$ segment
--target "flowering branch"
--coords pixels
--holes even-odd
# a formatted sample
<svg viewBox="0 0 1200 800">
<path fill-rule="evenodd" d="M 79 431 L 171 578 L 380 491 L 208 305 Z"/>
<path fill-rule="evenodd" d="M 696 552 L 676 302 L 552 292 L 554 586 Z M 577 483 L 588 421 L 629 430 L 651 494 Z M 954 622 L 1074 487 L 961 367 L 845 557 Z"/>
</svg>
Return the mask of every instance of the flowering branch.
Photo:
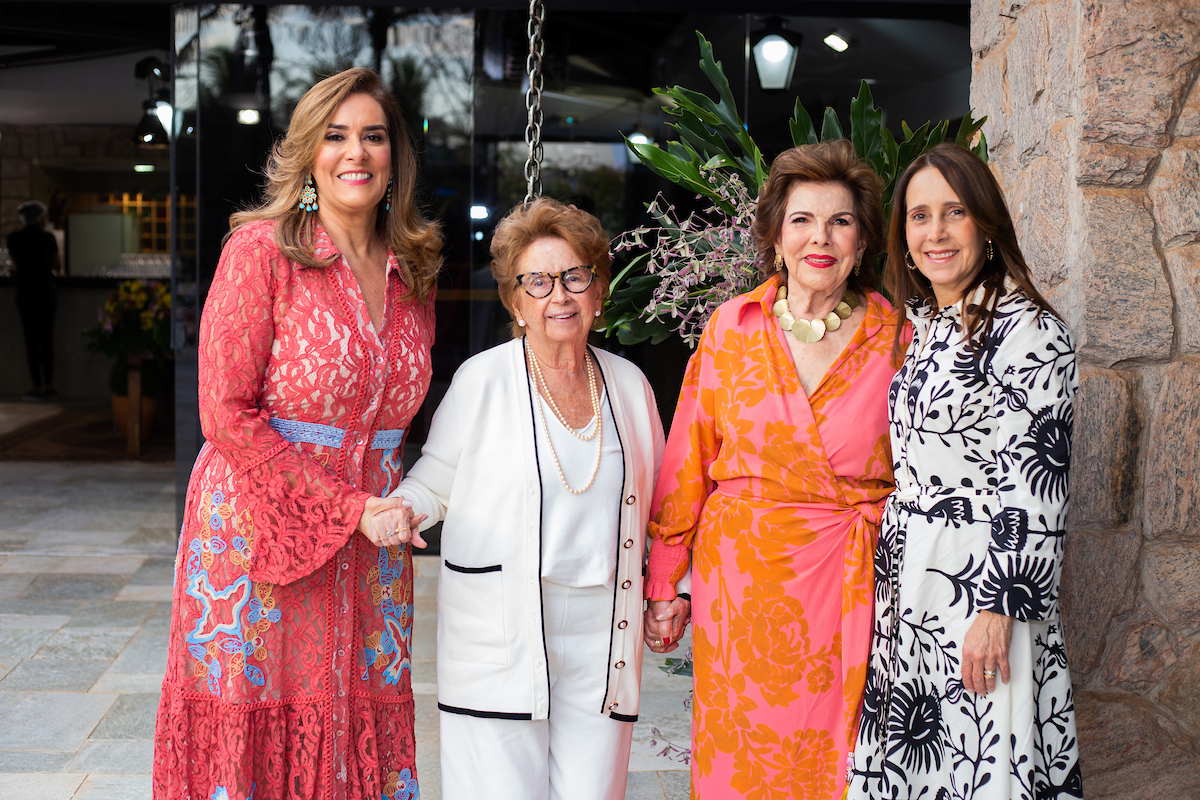
<svg viewBox="0 0 1200 800">
<path fill-rule="evenodd" d="M 739 176 L 717 165 L 703 165 L 699 171 L 711 188 L 735 212 L 729 213 L 716 204 L 704 214 L 693 213 L 681 221 L 674 207 L 659 194 L 647 210 L 658 226 L 637 228 L 621 235 L 613 243 L 617 252 L 640 248 L 649 248 L 644 270 L 657 279 L 648 303 L 642 307 L 639 315 L 642 320 L 675 329 L 690 347 L 694 347 L 705 325 L 720 304 L 752 288 L 758 277 L 757 257 L 750 234 L 756 203 Z"/>
</svg>

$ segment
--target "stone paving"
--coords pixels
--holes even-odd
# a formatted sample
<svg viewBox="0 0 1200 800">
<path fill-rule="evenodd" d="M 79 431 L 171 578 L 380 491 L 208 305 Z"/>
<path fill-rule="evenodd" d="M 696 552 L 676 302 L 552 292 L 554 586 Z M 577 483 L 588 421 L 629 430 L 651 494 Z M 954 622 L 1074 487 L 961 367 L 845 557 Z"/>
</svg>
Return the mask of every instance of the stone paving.
<svg viewBox="0 0 1200 800">
<path fill-rule="evenodd" d="M 125 463 L 91 464 L 0 462 L 0 798 L 31 800 L 143 800 L 149 798 L 154 722 L 166 657 L 174 550 L 174 466 Z M 690 795 L 686 765 L 653 754 L 651 727 L 686 747 L 691 733 L 686 703 L 689 680 L 659 671 L 662 658 L 646 651 L 641 718 L 635 727 L 627 800 L 682 800 Z M 417 557 L 413 664 L 419 771 L 422 800 L 441 800 L 436 699 L 436 556 Z"/>
</svg>

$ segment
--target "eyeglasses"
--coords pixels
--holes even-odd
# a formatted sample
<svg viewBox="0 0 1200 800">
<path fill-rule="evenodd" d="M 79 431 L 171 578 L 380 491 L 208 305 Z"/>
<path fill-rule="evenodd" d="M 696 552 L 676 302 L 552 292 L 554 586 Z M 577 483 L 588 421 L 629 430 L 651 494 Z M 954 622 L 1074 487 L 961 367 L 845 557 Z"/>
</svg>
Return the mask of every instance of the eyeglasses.
<svg viewBox="0 0 1200 800">
<path fill-rule="evenodd" d="M 592 264 L 572 268 L 563 272 L 553 273 L 534 272 L 517 275 L 516 279 L 527 294 L 536 299 L 545 298 L 552 293 L 555 279 L 561 280 L 564 289 L 568 292 L 576 294 L 586 291 L 594 280 L 595 268 Z"/>
</svg>

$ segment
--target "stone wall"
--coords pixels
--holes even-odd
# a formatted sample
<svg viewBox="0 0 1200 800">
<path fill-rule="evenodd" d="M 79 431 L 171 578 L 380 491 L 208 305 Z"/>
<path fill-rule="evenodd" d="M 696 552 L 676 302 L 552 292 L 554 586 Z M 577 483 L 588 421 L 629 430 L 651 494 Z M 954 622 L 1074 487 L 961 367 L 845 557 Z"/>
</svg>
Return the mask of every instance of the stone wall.
<svg viewBox="0 0 1200 800">
<path fill-rule="evenodd" d="M 127 158 L 132 162 L 135 155 L 133 140 L 134 127 L 111 125 L 48 125 L 32 126 L 0 125 L 0 238 L 21 225 L 16 216 L 16 209 L 21 203 L 33 199 L 47 201 L 45 197 L 31 197 L 31 169 L 35 159 L 94 159 Z"/>
<path fill-rule="evenodd" d="M 1066 635 L 1075 685 L 1085 794 L 1090 798 L 1200 797 L 1200 83 L 1200 0 L 973 0 L 971 24 L 973 59 L 971 106 L 990 117 L 985 127 L 994 170 L 1005 189 L 1025 254 L 1049 298 L 1069 321 L 1081 344 L 1082 382 L 1076 408 L 1072 501 L 1063 589 Z"/>
</svg>

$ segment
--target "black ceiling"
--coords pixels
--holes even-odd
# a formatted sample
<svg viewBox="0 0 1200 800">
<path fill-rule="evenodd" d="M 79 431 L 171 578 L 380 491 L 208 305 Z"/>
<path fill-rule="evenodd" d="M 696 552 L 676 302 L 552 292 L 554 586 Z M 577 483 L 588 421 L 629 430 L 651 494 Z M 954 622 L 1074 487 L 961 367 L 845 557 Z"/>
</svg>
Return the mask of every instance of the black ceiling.
<svg viewBox="0 0 1200 800">
<path fill-rule="evenodd" d="M 95 58 L 150 49 L 169 49 L 171 26 L 170 4 L 74 2 L 25 2 L 3 2 L 0 12 L 0 68 L 44 64 Z"/>
</svg>

